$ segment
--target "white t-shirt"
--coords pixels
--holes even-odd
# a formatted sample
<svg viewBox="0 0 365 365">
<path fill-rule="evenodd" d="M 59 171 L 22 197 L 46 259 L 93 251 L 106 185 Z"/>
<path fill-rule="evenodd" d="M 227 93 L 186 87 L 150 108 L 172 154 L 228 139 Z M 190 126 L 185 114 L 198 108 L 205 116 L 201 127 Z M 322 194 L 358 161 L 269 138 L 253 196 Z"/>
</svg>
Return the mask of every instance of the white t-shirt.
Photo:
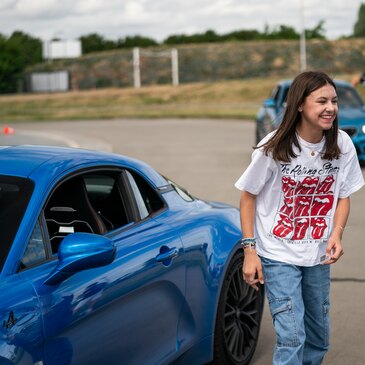
<svg viewBox="0 0 365 365">
<path fill-rule="evenodd" d="M 257 252 L 260 256 L 279 261 L 301 266 L 314 266 L 324 261 L 327 242 L 333 227 L 333 219 L 338 198 L 346 198 L 359 189 L 364 185 L 364 180 L 358 161 L 355 148 L 349 136 L 340 129 L 338 139 L 341 155 L 338 160 L 322 160 L 321 155 L 325 146 L 325 137 L 320 143 L 314 144 L 308 142 L 297 136 L 301 147 L 301 153 L 294 145 L 294 152 L 299 156 L 288 163 L 283 163 L 273 160 L 271 156 L 266 156 L 260 148 L 253 151 L 251 164 L 235 184 L 238 189 L 256 195 L 255 237 L 257 237 Z M 264 138 L 260 145 L 266 142 L 274 132 Z"/>
</svg>

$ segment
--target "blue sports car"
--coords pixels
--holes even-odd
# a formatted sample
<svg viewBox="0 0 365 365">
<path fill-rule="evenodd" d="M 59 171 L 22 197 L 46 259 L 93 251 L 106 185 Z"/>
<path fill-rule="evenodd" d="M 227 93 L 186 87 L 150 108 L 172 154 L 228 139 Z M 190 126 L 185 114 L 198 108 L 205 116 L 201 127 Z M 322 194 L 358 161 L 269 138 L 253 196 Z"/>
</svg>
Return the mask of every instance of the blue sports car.
<svg viewBox="0 0 365 365">
<path fill-rule="evenodd" d="M 1 318 L 0 364 L 64 365 L 121 364 L 203 364 L 211 361 L 215 364 L 248 364 L 254 353 L 258 337 L 263 305 L 263 287 L 257 293 L 242 280 L 242 250 L 239 244 L 241 234 L 238 210 L 225 204 L 199 200 L 142 162 L 122 156 L 92 151 L 54 147 L 15 146 L 0 148 L 0 232 L 1 240 L 0 263 L 0 314 Z"/>
<path fill-rule="evenodd" d="M 354 87 L 350 83 L 343 81 L 335 80 L 339 102 L 339 127 L 349 134 L 355 146 L 360 163 L 363 165 L 365 164 L 365 108 L 363 100 Z M 270 132 L 276 129 L 281 122 L 285 105 L 287 94 L 292 81 L 290 80 L 283 80 L 276 85 L 272 91 L 270 98 L 265 100 L 258 113 L 256 119 L 256 143 L 259 143 L 264 136 Z"/>
</svg>

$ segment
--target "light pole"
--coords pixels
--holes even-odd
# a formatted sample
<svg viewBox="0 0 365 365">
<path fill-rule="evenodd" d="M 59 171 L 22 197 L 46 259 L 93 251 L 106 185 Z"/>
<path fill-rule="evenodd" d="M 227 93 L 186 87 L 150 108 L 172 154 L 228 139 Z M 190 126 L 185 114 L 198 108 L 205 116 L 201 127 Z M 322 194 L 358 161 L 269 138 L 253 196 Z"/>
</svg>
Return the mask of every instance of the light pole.
<svg viewBox="0 0 365 365">
<path fill-rule="evenodd" d="M 301 26 L 300 45 L 300 71 L 302 72 L 307 69 L 306 60 L 306 47 L 305 28 L 305 24 L 304 5 L 304 0 L 301 0 Z"/>
</svg>

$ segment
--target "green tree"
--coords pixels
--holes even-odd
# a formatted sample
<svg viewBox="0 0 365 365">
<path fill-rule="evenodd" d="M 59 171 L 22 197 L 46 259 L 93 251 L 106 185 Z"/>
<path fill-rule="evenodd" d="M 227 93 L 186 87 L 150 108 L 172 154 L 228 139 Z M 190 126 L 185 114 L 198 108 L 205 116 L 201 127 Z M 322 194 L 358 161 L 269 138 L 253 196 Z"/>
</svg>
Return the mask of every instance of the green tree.
<svg viewBox="0 0 365 365">
<path fill-rule="evenodd" d="M 252 40 L 263 39 L 263 34 L 256 30 L 252 30 L 248 29 L 250 30 L 240 30 L 231 32 L 226 34 L 222 36 L 222 40 L 226 40 L 230 41 L 234 40 L 241 41 L 248 40 Z"/>
<path fill-rule="evenodd" d="M 31 65 L 42 61 L 42 43 L 40 39 L 31 36 L 20 31 L 16 31 L 8 38 L 7 42 L 20 50 L 21 54 L 21 61 L 24 67 L 28 65 Z"/>
<path fill-rule="evenodd" d="M 190 35 L 183 35 L 185 34 L 178 35 L 174 35 L 170 36 L 163 41 L 164 44 L 178 44 L 199 43 L 206 43 L 217 42 L 222 41 L 222 37 L 217 34 L 212 30 L 207 30 L 206 32 L 202 33 L 197 33 Z"/>
<path fill-rule="evenodd" d="M 314 28 L 305 30 L 306 39 L 325 39 L 325 34 L 324 36 L 325 31 L 324 26 L 324 20 L 321 20 Z"/>
<path fill-rule="evenodd" d="M 150 38 L 137 35 L 133 36 L 127 36 L 127 37 L 123 39 L 119 39 L 117 42 L 117 47 L 120 48 L 124 48 L 143 47 L 154 46 L 158 45 L 158 42 Z"/>
<path fill-rule="evenodd" d="M 12 93 L 17 90 L 17 86 L 18 78 L 23 70 L 23 63 L 21 59 L 22 57 L 20 49 L 13 44 L 10 44 L 4 36 L 0 35 L 0 93 Z"/>
<path fill-rule="evenodd" d="M 94 52 L 109 50 L 117 48 L 117 43 L 106 39 L 100 35 L 96 33 L 92 33 L 87 35 L 79 37 L 82 47 L 82 51 L 84 54 Z"/>
<path fill-rule="evenodd" d="M 97 52 L 111 50 L 116 49 L 138 47 L 145 47 L 157 45 L 159 44 L 156 41 L 150 38 L 137 35 L 135 36 L 128 36 L 125 38 L 121 38 L 116 41 L 106 39 L 100 35 L 96 33 L 91 34 L 80 37 L 82 45 L 82 49 L 84 54 L 93 52 Z"/>
<path fill-rule="evenodd" d="M 30 65 L 40 62 L 42 58 L 41 49 L 42 45 L 40 40 L 32 37 L 20 31 L 16 31 L 8 38 L 0 34 L 0 93 L 9 93 L 16 92 L 19 81 L 25 68 Z"/>
<path fill-rule="evenodd" d="M 267 32 L 266 35 L 267 39 L 299 39 L 300 36 L 293 27 L 288 26 L 284 25 L 279 25 L 278 27 L 274 28 L 271 32 Z"/>
<path fill-rule="evenodd" d="M 363 3 L 362 3 L 359 8 L 357 21 L 354 26 L 354 31 L 353 33 L 354 37 L 365 37 L 365 4 Z"/>
</svg>

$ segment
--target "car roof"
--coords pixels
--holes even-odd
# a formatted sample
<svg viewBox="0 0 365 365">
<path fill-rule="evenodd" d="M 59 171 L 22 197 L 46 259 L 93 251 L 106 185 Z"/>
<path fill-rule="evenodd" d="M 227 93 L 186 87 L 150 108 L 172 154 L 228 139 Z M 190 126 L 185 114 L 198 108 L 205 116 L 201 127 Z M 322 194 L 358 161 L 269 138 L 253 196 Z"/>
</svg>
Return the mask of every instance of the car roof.
<svg viewBox="0 0 365 365">
<path fill-rule="evenodd" d="M 352 87 L 352 84 L 346 81 L 337 79 L 335 79 L 333 80 L 336 85 L 337 86 L 348 87 Z M 290 86 L 292 83 L 293 79 L 283 79 L 278 82 L 279 85 L 287 87 L 291 87 Z"/>
<path fill-rule="evenodd" d="M 75 148 L 48 146 L 20 145 L 22 146 L 0 146 L 0 175 L 9 175 L 23 177 L 31 177 L 38 174 L 43 174 L 45 180 L 52 177 L 48 175 L 55 175 L 76 167 L 101 165 L 106 166 L 119 166 L 139 171 L 144 175 L 156 186 L 161 186 L 166 184 L 166 180 L 159 174 L 149 166 L 143 162 L 126 156 L 116 154 Z"/>
</svg>

